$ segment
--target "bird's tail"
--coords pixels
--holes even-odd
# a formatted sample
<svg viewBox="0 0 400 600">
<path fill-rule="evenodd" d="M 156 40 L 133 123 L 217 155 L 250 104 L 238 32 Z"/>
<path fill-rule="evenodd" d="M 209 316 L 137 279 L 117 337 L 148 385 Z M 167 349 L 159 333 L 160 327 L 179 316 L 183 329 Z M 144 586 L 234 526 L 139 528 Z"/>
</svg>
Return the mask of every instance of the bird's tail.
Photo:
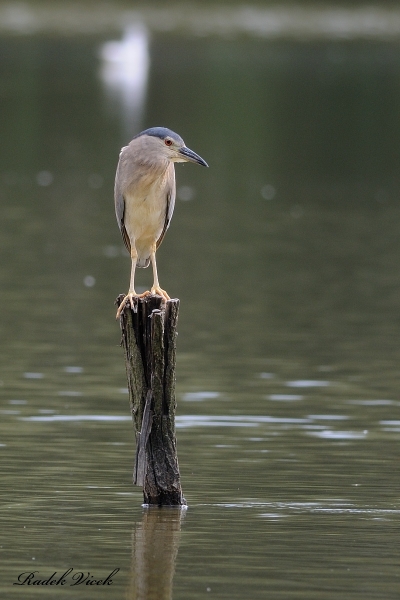
<svg viewBox="0 0 400 600">
<path fill-rule="evenodd" d="M 137 260 L 137 264 L 136 266 L 140 268 L 146 268 L 149 266 L 150 262 L 150 257 L 147 257 L 139 256 Z"/>
</svg>

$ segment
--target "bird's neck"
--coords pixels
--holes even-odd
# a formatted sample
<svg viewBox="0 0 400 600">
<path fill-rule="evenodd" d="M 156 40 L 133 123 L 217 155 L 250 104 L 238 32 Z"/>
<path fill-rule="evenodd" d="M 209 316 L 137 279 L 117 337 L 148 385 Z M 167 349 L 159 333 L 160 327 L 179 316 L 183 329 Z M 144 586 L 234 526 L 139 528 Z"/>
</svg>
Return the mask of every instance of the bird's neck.
<svg viewBox="0 0 400 600">
<path fill-rule="evenodd" d="M 140 166 L 142 167 L 142 177 L 147 179 L 148 177 L 150 181 L 154 181 L 154 179 L 164 179 L 164 178 L 171 163 L 168 159 L 158 159 L 156 160 L 151 158 L 141 162 Z"/>
</svg>

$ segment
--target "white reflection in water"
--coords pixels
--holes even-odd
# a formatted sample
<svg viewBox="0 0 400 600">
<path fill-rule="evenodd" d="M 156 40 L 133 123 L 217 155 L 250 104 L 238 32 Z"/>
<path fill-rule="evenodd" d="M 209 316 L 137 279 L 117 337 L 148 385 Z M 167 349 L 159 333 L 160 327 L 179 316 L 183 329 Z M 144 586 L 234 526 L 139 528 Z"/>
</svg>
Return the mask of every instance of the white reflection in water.
<svg viewBox="0 0 400 600">
<path fill-rule="evenodd" d="M 209 427 L 254 427 L 262 423 L 300 424 L 309 423 L 308 419 L 264 416 L 247 416 L 243 415 L 229 416 L 188 415 L 177 416 L 176 423 L 177 428 L 196 427 L 202 426 Z"/>
<path fill-rule="evenodd" d="M 273 401 L 297 401 L 301 400 L 305 397 L 301 395 L 287 394 L 272 394 L 265 397 L 268 398 L 266 399 Z"/>
<path fill-rule="evenodd" d="M 392 400 L 381 399 L 378 399 L 374 400 L 352 400 L 348 401 L 348 405 L 349 404 L 368 406 L 380 406 L 395 405 L 399 405 L 399 403 Z"/>
<path fill-rule="evenodd" d="M 291 387 L 301 388 L 324 387 L 330 386 L 332 384 L 328 381 L 322 380 L 293 380 L 295 381 L 290 381 L 286 382 L 286 386 Z"/>
<path fill-rule="evenodd" d="M 188 201 L 192 200 L 195 196 L 195 191 L 193 187 L 186 185 L 185 186 L 181 186 L 177 189 L 177 193 L 176 194 L 178 199 L 184 201 Z"/>
<path fill-rule="evenodd" d="M 219 416 L 201 415 L 181 415 L 176 417 L 176 428 L 184 429 L 194 427 L 256 427 L 261 424 L 267 423 L 268 424 L 292 425 L 307 429 L 307 434 L 330 440 L 351 440 L 364 439 L 368 434 L 368 430 L 360 431 L 336 431 L 312 424 L 312 418 L 293 418 L 252 415 Z M 27 417 L 19 417 L 20 420 L 34 422 L 66 422 L 89 421 L 100 421 L 107 422 L 130 421 L 132 416 L 126 415 L 80 415 L 43 414 Z M 381 425 L 400 425 L 400 421 L 382 421 Z M 12 411 L 13 414 L 18 414 L 18 411 Z M 330 417 L 329 414 L 321 418 Z M 319 416 L 315 414 L 314 418 Z M 6 413 L 10 414 L 11 410 Z"/>
<path fill-rule="evenodd" d="M 33 372 L 26 372 L 23 374 L 24 378 L 31 379 L 40 379 L 44 377 L 44 375 L 43 373 Z"/>
<path fill-rule="evenodd" d="M 41 171 L 37 174 L 36 179 L 38 185 L 43 187 L 47 187 L 51 185 L 54 179 L 54 177 L 52 173 L 44 170 L 45 171 Z"/>
<path fill-rule="evenodd" d="M 194 415 L 182 415 L 176 417 L 176 426 L 180 428 L 205 426 L 206 427 L 211 427 L 215 426 L 220 427 L 226 426 L 241 427 L 254 427 L 261 423 L 300 424 L 308 423 L 309 419 L 262 416 L 244 416 L 246 415 L 224 416 Z M 131 420 L 131 416 L 119 415 L 62 415 L 58 414 L 49 416 L 38 416 L 22 417 L 21 420 L 28 421 L 40 421 L 44 422 L 67 421 L 124 421 Z"/>
<path fill-rule="evenodd" d="M 261 195 L 264 199 L 268 200 L 272 200 L 275 196 L 276 194 L 276 190 L 274 186 L 270 184 L 265 184 L 261 189 Z"/>
<path fill-rule="evenodd" d="M 120 254 L 120 249 L 118 246 L 114 245 L 108 245 L 103 248 L 103 254 L 108 258 L 115 258 L 119 256 Z"/>
<path fill-rule="evenodd" d="M 79 366 L 66 366 L 65 368 L 64 366 L 64 371 L 68 373 L 82 373 L 83 371 L 83 367 Z"/>
<path fill-rule="evenodd" d="M 213 447 L 218 448 L 234 448 L 238 447 L 237 445 L 227 444 L 217 444 Z"/>
<path fill-rule="evenodd" d="M 272 373 L 267 372 L 263 372 L 261 373 L 260 373 L 259 377 L 263 379 L 271 379 L 275 377 L 276 376 Z"/>
<path fill-rule="evenodd" d="M 308 415 L 308 418 L 315 420 L 346 420 L 350 418 L 349 416 L 341 415 L 331 415 L 327 414 L 325 415 Z"/>
<path fill-rule="evenodd" d="M 395 433 L 400 433 L 400 427 L 386 427 L 382 428 L 382 431 L 386 432 Z"/>
<path fill-rule="evenodd" d="M 183 394 L 182 399 L 182 400 L 187 401 L 199 401 L 213 399 L 217 398 L 221 395 L 217 392 L 207 391 L 201 391 L 197 392 L 190 392 Z"/>
<path fill-rule="evenodd" d="M 34 422 L 36 421 L 41 422 L 52 422 L 61 421 L 65 422 L 70 421 L 122 421 L 131 420 L 131 416 L 111 415 L 52 415 L 50 416 L 39 416 L 23 417 L 19 420 Z"/>
<path fill-rule="evenodd" d="M 342 431 L 324 430 L 322 431 L 309 431 L 307 435 L 311 435 L 326 439 L 341 440 L 350 440 L 363 439 L 367 436 L 368 432 L 367 430 L 363 431 Z"/>
<path fill-rule="evenodd" d="M 83 282 L 86 287 L 93 287 L 96 283 L 96 279 L 92 275 L 88 275 L 84 278 Z"/>
<path fill-rule="evenodd" d="M 149 46 L 149 37 L 148 32 L 144 25 L 137 23 L 126 28 L 123 38 L 119 41 L 112 41 L 104 43 L 99 51 L 102 61 L 100 75 L 108 96 L 118 115 L 122 113 L 124 132 L 130 135 L 140 130 L 140 124 L 142 120 L 146 95 L 149 68 L 150 62 L 148 44 Z"/>
<path fill-rule="evenodd" d="M 286 516 L 290 516 L 290 514 L 303 513 L 320 513 L 343 514 L 359 514 L 373 517 L 374 518 L 400 514 L 400 509 L 395 509 L 377 508 L 369 506 L 356 505 L 346 501 L 335 500 L 324 502 L 264 502 L 248 500 L 248 501 L 229 503 L 222 503 L 212 504 L 211 506 L 224 508 L 255 509 L 266 509 L 273 512 L 260 513 L 258 517 L 268 518 L 273 515 Z M 208 506 L 207 504 L 201 505 L 199 506 Z M 279 513 L 274 511 L 285 511 Z"/>
</svg>

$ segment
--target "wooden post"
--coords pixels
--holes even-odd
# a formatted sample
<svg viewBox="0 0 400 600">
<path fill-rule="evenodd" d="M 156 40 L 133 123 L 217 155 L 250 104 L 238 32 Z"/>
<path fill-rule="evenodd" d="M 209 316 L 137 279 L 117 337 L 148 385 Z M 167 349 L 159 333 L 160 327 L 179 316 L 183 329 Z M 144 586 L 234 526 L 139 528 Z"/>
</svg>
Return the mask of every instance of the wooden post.
<svg viewBox="0 0 400 600">
<path fill-rule="evenodd" d="M 133 484 L 143 486 L 144 503 L 148 505 L 167 506 L 176 506 L 187 505 L 182 493 L 176 448 L 175 423 L 176 398 L 175 393 L 176 331 L 179 307 L 179 299 L 173 299 L 166 302 L 159 296 L 148 296 L 136 300 L 133 308 L 125 308 L 120 317 L 122 336 L 122 345 L 125 352 L 126 368 L 131 412 L 136 435 L 136 455 L 133 476 Z M 119 307 L 124 295 L 117 297 L 116 303 Z"/>
</svg>

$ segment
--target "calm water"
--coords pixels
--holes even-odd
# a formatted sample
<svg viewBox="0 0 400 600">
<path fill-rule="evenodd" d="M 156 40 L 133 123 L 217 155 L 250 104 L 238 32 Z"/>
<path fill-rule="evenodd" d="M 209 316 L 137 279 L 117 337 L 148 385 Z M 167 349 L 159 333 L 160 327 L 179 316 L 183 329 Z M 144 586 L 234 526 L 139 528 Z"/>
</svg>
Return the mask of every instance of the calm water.
<svg viewBox="0 0 400 600">
<path fill-rule="evenodd" d="M 399 549 L 400 329 L 400 166 L 400 45 L 381 42 L 269 42 L 251 39 L 196 38 L 173 33 L 151 35 L 148 47 L 150 62 L 146 70 L 146 37 L 141 39 L 140 77 L 133 81 L 125 71 L 122 47 L 105 45 L 116 37 L 0 37 L 0 101 L 1 387 L 1 590 L 4 598 L 108 598 L 197 600 L 204 597 L 223 599 L 398 599 L 400 591 Z M 177 165 L 178 197 L 173 223 L 158 254 L 161 285 L 180 300 L 177 440 L 183 487 L 189 510 L 144 510 L 141 490 L 131 486 L 134 444 L 118 325 L 115 321 L 114 297 L 128 288 L 129 268 L 113 212 L 113 181 L 119 149 L 134 133 L 149 125 L 166 125 L 179 132 L 189 146 L 209 162 L 210 170 Z M 13 586 L 21 572 L 37 571 L 38 578 L 60 577 L 70 567 L 65 586 Z M 116 568 L 112 586 L 70 585 L 79 571 L 102 580 Z M 139 272 L 139 285 L 148 286 L 152 273 Z"/>
</svg>

